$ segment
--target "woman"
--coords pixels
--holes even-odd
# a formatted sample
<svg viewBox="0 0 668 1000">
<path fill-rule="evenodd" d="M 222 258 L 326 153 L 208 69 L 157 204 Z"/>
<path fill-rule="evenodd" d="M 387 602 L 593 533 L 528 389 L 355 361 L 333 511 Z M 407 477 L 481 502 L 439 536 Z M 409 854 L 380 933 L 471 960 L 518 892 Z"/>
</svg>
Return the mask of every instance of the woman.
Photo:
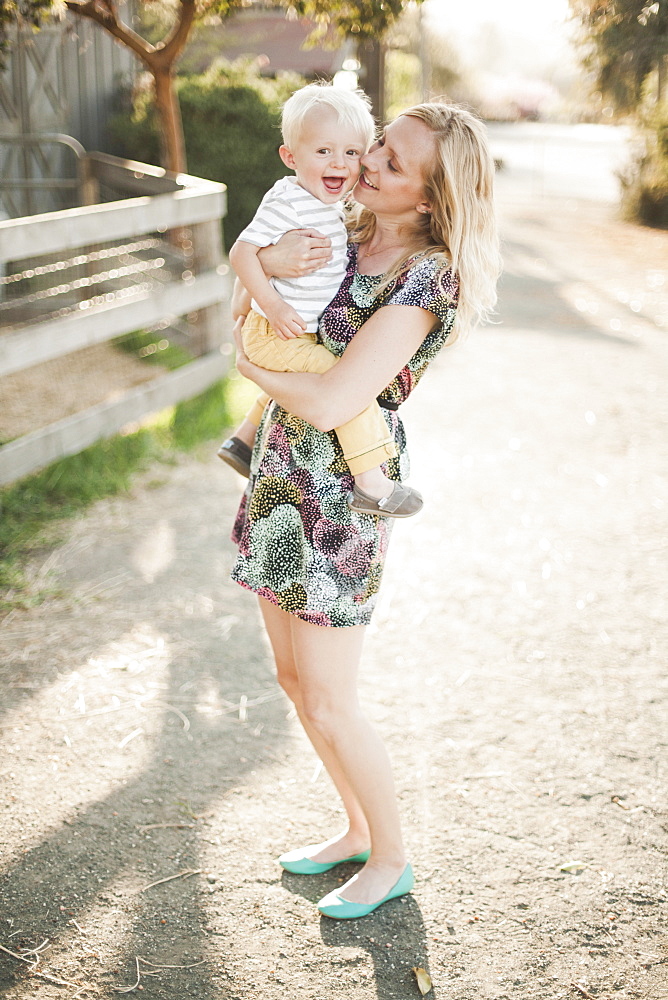
<svg viewBox="0 0 668 1000">
<path fill-rule="evenodd" d="M 348 269 L 341 288 L 321 318 L 320 338 L 341 360 L 326 374 L 274 373 L 250 364 L 239 344 L 238 369 L 272 397 L 256 437 L 250 480 L 232 534 L 240 549 L 232 579 L 256 592 L 275 656 L 279 682 L 294 703 L 301 722 L 339 792 L 348 817 L 348 829 L 328 841 L 289 852 L 278 859 L 286 870 L 304 874 L 321 873 L 345 861 L 365 862 L 357 875 L 317 904 L 324 915 L 348 920 L 371 912 L 387 900 L 411 892 L 413 873 L 406 859 L 390 765 L 383 744 L 359 708 L 356 680 L 365 627 L 371 616 L 381 576 L 391 521 L 351 510 L 347 502 L 352 480 L 332 429 L 355 416 L 378 396 L 400 453 L 386 465 L 388 477 L 401 481 L 407 469 L 404 432 L 397 410 L 448 337 L 485 317 L 494 306 L 499 263 L 492 194 L 493 167 L 482 124 L 465 109 L 435 103 L 416 106 L 398 117 L 362 159 L 362 173 L 353 193 L 356 205 L 350 240 Z M 284 275 L 298 270 L 304 245 L 320 260 L 319 242 L 300 237 L 298 254 L 288 251 L 295 241 L 289 234 L 284 244 L 260 252 L 266 273 Z"/>
</svg>

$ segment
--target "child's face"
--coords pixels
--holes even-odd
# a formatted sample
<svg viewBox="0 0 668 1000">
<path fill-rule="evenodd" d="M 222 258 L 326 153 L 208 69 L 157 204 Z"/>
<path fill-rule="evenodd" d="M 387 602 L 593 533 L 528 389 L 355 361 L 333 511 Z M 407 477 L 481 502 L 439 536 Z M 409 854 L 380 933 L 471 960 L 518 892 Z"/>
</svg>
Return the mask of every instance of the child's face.
<svg viewBox="0 0 668 1000">
<path fill-rule="evenodd" d="M 279 152 L 284 163 L 295 171 L 297 179 L 302 187 L 325 204 L 333 204 L 340 200 L 357 182 L 360 171 L 360 159 L 366 149 L 365 139 L 350 126 L 340 123 L 334 111 L 330 109 L 311 111 L 304 119 L 298 142 L 290 149 L 282 145 Z"/>
</svg>

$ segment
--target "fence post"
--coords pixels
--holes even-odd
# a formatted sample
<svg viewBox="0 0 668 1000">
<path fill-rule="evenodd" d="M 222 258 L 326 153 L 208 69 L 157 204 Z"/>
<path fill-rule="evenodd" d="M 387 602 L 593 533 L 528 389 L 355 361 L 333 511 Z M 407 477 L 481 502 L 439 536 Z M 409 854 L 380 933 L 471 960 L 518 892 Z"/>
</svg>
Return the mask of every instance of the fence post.
<svg viewBox="0 0 668 1000">
<path fill-rule="evenodd" d="M 82 206 L 98 204 L 100 200 L 100 192 L 99 183 L 95 173 L 95 166 L 88 154 L 77 160 L 77 164 L 79 191 L 79 201 Z"/>
<path fill-rule="evenodd" d="M 203 355 L 212 351 L 219 347 L 225 339 L 224 334 L 231 329 L 231 321 L 229 313 L 229 266 L 224 263 L 222 244 L 221 223 L 219 218 L 210 221 L 193 225 L 191 229 L 193 249 L 193 268 L 196 275 L 213 269 L 219 272 L 221 284 L 226 288 L 225 301 L 216 303 L 193 314 L 191 322 L 193 330 L 191 341 L 193 352 L 197 355 Z"/>
</svg>

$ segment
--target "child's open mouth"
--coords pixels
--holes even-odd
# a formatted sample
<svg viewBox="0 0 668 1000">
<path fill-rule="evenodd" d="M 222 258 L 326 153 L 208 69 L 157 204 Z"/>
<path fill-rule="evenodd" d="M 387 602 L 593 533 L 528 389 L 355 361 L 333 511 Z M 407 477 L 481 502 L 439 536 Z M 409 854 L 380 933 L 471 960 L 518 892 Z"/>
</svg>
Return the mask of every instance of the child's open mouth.
<svg viewBox="0 0 668 1000">
<path fill-rule="evenodd" d="M 345 184 L 345 178 L 341 177 L 323 177 L 322 180 L 324 186 L 329 193 L 338 194 L 342 192 Z"/>
</svg>

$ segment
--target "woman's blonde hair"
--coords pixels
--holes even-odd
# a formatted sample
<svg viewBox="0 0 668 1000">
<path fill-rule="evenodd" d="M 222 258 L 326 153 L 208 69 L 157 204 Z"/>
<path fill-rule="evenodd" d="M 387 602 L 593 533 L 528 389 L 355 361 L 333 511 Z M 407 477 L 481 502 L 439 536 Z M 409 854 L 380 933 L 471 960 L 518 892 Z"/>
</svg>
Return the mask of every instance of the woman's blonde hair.
<svg viewBox="0 0 668 1000">
<path fill-rule="evenodd" d="M 380 291 L 386 290 L 409 265 L 417 252 L 427 255 L 444 254 L 459 279 L 459 296 L 455 329 L 450 342 L 476 324 L 489 318 L 496 303 L 496 285 L 501 268 L 493 195 L 494 163 L 488 147 L 486 129 L 483 123 L 465 107 L 430 101 L 410 108 L 401 114 L 418 118 L 430 128 L 436 140 L 436 158 L 428 164 L 424 184 L 425 198 L 432 211 L 421 215 L 413 228 L 404 233 L 406 252 L 389 273 Z M 352 238 L 359 243 L 368 242 L 375 230 L 375 218 L 370 211 L 358 206 L 354 213 L 353 225 L 356 231 Z"/>
</svg>

